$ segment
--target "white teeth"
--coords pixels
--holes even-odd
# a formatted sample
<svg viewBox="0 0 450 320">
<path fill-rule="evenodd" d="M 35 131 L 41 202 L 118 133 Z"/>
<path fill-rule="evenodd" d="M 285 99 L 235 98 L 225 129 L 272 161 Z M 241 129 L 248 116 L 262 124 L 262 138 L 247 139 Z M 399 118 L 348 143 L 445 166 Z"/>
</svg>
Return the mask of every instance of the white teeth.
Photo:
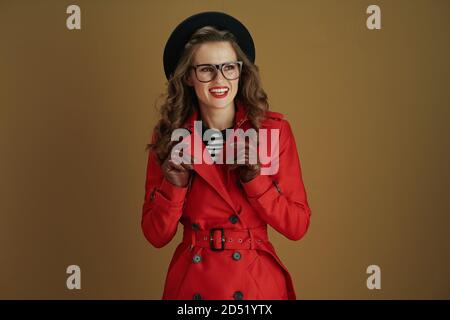
<svg viewBox="0 0 450 320">
<path fill-rule="evenodd" d="M 210 89 L 210 92 L 221 93 L 227 92 L 228 90 L 228 88 L 222 88 L 220 89 Z"/>
</svg>

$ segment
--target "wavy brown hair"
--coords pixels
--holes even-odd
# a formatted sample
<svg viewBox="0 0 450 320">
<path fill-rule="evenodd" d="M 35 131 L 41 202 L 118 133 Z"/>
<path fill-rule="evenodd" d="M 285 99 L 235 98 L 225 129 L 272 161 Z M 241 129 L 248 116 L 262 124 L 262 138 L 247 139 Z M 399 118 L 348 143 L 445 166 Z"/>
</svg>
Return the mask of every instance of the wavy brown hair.
<svg viewBox="0 0 450 320">
<path fill-rule="evenodd" d="M 171 147 L 177 143 L 177 141 L 171 141 L 171 135 L 173 130 L 181 127 L 194 110 L 199 110 L 197 97 L 194 89 L 186 84 L 186 82 L 195 53 L 200 44 L 207 42 L 228 41 L 234 49 L 239 60 L 243 61 L 242 71 L 239 81 L 237 94 L 235 98 L 242 102 L 246 107 L 247 111 L 247 116 L 253 127 L 258 131 L 265 112 L 269 107 L 267 95 L 262 87 L 258 67 L 252 63 L 238 45 L 234 35 L 226 30 L 221 31 L 211 26 L 206 26 L 197 30 L 191 37 L 186 45 L 183 53 L 173 74 L 167 84 L 167 93 L 160 95 L 164 99 L 159 111 L 161 117 L 154 129 L 155 138 L 153 143 L 147 144 L 146 150 L 151 150 L 155 152 L 159 165 L 163 162 L 170 153 Z"/>
</svg>

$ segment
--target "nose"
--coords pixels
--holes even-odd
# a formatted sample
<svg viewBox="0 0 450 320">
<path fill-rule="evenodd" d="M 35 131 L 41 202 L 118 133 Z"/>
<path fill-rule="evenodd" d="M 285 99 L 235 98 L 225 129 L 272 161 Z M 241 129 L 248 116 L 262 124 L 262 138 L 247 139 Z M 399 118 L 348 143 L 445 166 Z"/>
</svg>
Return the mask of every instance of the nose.
<svg viewBox="0 0 450 320">
<path fill-rule="evenodd" d="M 226 79 L 222 73 L 223 72 L 219 69 L 215 69 L 217 70 L 216 73 L 215 78 L 212 80 L 218 82 L 225 81 L 225 82 L 229 79 Z"/>
<path fill-rule="evenodd" d="M 217 81 L 220 82 L 225 81 L 225 82 L 229 80 L 223 75 L 222 70 L 219 69 L 221 68 L 216 67 L 216 74 L 213 80 L 213 81 Z"/>
</svg>

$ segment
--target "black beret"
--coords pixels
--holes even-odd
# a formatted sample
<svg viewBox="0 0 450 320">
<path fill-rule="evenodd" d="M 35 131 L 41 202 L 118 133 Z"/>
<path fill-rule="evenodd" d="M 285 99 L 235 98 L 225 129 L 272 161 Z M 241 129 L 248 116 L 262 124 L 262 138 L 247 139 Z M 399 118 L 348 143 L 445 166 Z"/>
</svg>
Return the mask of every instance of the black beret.
<svg viewBox="0 0 450 320">
<path fill-rule="evenodd" d="M 175 70 L 178 62 L 182 54 L 185 45 L 196 30 L 205 26 L 213 26 L 220 30 L 229 30 L 235 37 L 239 46 L 247 56 L 253 64 L 255 61 L 255 46 L 251 34 L 243 24 L 235 18 L 222 12 L 214 12 L 204 12 L 190 16 L 179 24 L 174 30 L 170 36 L 165 46 L 163 60 L 165 74 L 167 79 L 169 79 Z"/>
</svg>

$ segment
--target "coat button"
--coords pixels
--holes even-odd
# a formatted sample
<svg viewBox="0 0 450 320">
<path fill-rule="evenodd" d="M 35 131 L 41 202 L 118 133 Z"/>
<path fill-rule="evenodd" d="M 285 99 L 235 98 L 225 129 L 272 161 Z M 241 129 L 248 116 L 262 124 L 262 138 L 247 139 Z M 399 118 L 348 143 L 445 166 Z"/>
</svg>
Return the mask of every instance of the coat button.
<svg viewBox="0 0 450 320">
<path fill-rule="evenodd" d="M 202 260 L 200 255 L 194 255 L 192 259 L 194 263 L 198 263 L 202 261 L 200 260 Z"/>
<path fill-rule="evenodd" d="M 242 300 L 243 298 L 243 293 L 240 291 L 236 291 L 233 296 L 235 300 Z"/>
<path fill-rule="evenodd" d="M 237 215 L 232 215 L 229 217 L 229 221 L 233 224 L 236 224 L 237 223 L 239 219 Z"/>
<path fill-rule="evenodd" d="M 193 295 L 193 300 L 202 300 L 202 298 L 200 294 L 198 293 L 197 293 Z"/>
<path fill-rule="evenodd" d="M 197 223 L 193 223 L 192 225 L 192 229 L 195 230 L 199 230 L 200 229 L 198 224 Z"/>
<path fill-rule="evenodd" d="M 236 251 L 236 252 L 233 253 L 232 258 L 236 261 L 240 260 L 241 258 L 241 253 Z"/>
<path fill-rule="evenodd" d="M 155 196 L 156 188 L 154 188 L 151 193 L 150 196 L 150 200 L 154 200 Z"/>
</svg>

